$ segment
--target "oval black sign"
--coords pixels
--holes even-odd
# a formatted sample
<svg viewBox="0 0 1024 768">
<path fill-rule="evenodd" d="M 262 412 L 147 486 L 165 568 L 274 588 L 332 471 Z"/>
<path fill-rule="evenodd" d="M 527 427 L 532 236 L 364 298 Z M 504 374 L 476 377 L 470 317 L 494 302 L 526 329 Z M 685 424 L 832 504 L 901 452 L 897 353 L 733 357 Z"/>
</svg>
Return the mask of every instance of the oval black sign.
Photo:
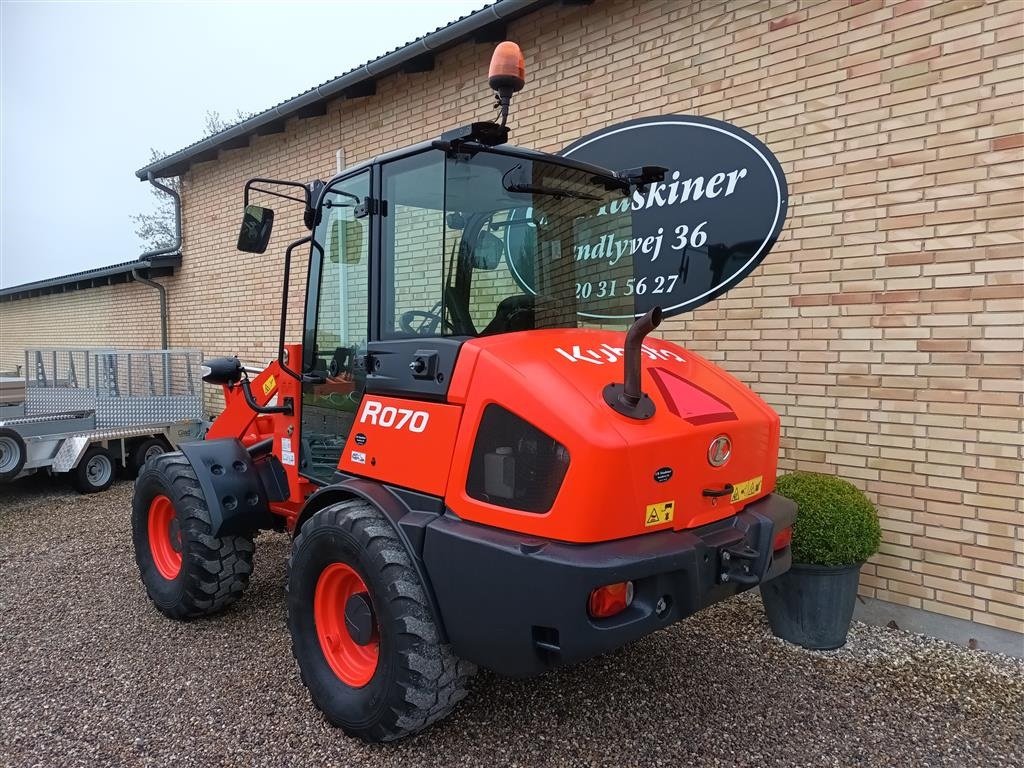
<svg viewBox="0 0 1024 768">
<path fill-rule="evenodd" d="M 673 470 L 669 467 L 663 467 L 654 472 L 654 478 L 656 482 L 662 483 L 667 481 L 673 476 Z"/>
<path fill-rule="evenodd" d="M 571 143 L 560 154 L 617 171 L 651 165 L 668 168 L 663 182 L 653 182 L 635 191 L 629 202 L 632 214 L 631 245 L 633 280 L 604 280 L 591 269 L 576 288 L 580 315 L 597 320 L 620 320 L 642 315 L 654 306 L 661 306 L 666 316 L 693 310 L 723 294 L 747 276 L 765 258 L 777 240 L 787 213 L 788 189 L 784 173 L 777 159 L 757 138 L 739 128 L 717 120 L 693 116 L 660 116 L 637 119 L 607 127 Z M 609 250 L 620 245 L 609 234 L 577 248 L 576 261 L 587 259 L 592 268 L 605 260 L 611 273 L 616 255 Z M 623 296 L 632 297 L 634 314 L 623 314 Z"/>
<path fill-rule="evenodd" d="M 367 444 L 367 436 L 363 433 L 357 433 L 354 438 L 354 441 L 356 444 L 361 446 Z"/>
</svg>

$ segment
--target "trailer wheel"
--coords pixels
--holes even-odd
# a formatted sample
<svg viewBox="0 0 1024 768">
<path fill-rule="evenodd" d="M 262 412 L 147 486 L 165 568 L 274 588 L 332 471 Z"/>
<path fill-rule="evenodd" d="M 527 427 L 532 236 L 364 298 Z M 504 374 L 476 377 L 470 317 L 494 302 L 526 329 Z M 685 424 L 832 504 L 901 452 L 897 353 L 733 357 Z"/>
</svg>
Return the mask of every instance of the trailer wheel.
<svg viewBox="0 0 1024 768">
<path fill-rule="evenodd" d="M 358 499 L 329 506 L 315 514 L 303 526 L 292 547 L 288 580 L 288 624 L 301 677 L 313 701 L 330 723 L 368 742 L 385 742 L 411 735 L 449 714 L 466 693 L 475 665 L 458 658 L 447 644 L 443 644 L 424 587 L 403 544 L 388 521 L 375 507 Z"/>
<path fill-rule="evenodd" d="M 182 453 L 176 451 L 155 456 L 145 463 L 135 483 L 132 513 L 133 542 L 137 564 L 148 595 L 157 608 L 168 617 L 181 620 L 215 613 L 237 601 L 247 587 L 252 570 L 254 544 L 252 536 L 240 535 L 213 537 L 210 513 L 194 469 Z"/>
<path fill-rule="evenodd" d="M 162 438 L 156 437 L 144 439 L 139 442 L 132 448 L 128 461 L 128 467 L 134 477 L 136 477 L 148 460 L 160 455 L 168 452 L 168 445 Z"/>
<path fill-rule="evenodd" d="M 19 475 L 24 466 L 26 459 L 26 447 L 23 439 L 20 434 L 10 428 L 0 427 L 0 482 L 11 480 Z"/>
<path fill-rule="evenodd" d="M 106 449 L 98 445 L 94 445 L 87 449 L 75 468 L 70 472 L 72 483 L 76 490 L 84 494 L 96 493 L 106 490 L 113 484 L 116 475 L 115 464 L 112 454 Z"/>
</svg>

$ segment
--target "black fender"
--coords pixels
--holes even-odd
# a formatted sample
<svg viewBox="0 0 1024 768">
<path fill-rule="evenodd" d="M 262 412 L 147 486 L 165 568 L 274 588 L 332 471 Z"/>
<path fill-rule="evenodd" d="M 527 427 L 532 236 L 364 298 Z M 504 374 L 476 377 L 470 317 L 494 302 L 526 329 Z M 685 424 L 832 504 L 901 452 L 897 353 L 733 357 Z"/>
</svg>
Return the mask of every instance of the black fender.
<svg viewBox="0 0 1024 768">
<path fill-rule="evenodd" d="M 212 529 L 211 534 L 215 536 L 249 533 L 255 530 L 277 527 L 276 517 L 269 509 L 270 498 L 255 459 L 239 440 L 232 437 L 183 443 L 178 446 L 194 469 L 211 516 Z"/>
<path fill-rule="evenodd" d="M 432 584 L 422 557 L 426 527 L 440 517 L 445 507 L 441 498 L 389 486 L 364 478 L 352 477 L 339 473 L 335 482 L 319 489 L 307 499 L 295 525 L 293 536 L 297 536 L 303 524 L 317 512 L 330 505 L 351 499 L 362 499 L 377 508 L 391 524 L 398 537 L 403 544 L 426 592 L 427 598 L 441 635 L 441 642 L 448 642 L 447 636 Z"/>
</svg>

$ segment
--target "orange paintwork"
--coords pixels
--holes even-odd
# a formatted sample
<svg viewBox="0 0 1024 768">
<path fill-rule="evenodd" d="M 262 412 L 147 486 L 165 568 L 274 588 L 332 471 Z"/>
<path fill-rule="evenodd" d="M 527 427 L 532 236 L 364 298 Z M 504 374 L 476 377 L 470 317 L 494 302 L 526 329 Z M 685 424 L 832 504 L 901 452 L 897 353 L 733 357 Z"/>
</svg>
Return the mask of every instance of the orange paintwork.
<svg viewBox="0 0 1024 768">
<path fill-rule="evenodd" d="M 369 683 L 378 667 L 380 651 L 379 629 L 375 626 L 370 641 L 363 646 L 357 643 L 346 625 L 346 609 L 349 599 L 356 595 L 368 595 L 368 587 L 354 568 L 343 562 L 333 562 L 321 572 L 315 588 L 313 604 L 316 632 L 324 657 L 332 671 L 346 684 L 354 688 L 361 688 Z"/>
<path fill-rule="evenodd" d="M 616 539 L 668 528 L 689 529 L 729 516 L 773 490 L 779 442 L 779 417 L 746 386 L 705 360 L 669 342 L 651 338 L 642 357 L 643 388 L 658 407 L 652 419 L 640 422 L 620 415 L 606 405 L 601 392 L 607 383 L 623 381 L 622 332 L 566 329 L 507 334 L 472 340 L 463 346 L 449 392 L 449 400 L 465 408 L 448 480 L 447 505 L 462 518 L 483 524 L 569 542 L 589 542 Z M 551 510 L 543 514 L 514 511 L 469 498 L 464 488 L 477 427 L 485 407 L 492 402 L 503 406 L 567 446 L 571 464 Z M 702 491 L 741 483 L 760 476 L 764 479 L 760 492 L 738 503 L 702 496 Z M 723 467 L 710 466 L 707 455 L 712 440 L 723 433 L 732 441 L 732 456 Z M 687 388 L 705 395 L 686 403 L 670 402 L 650 371 L 657 368 L 661 379 L 684 382 L 671 385 L 685 398 Z M 673 521 L 649 527 L 645 524 L 648 505 L 673 502 Z M 673 476 L 664 482 L 655 481 L 656 471 L 668 466 Z"/>
<path fill-rule="evenodd" d="M 510 41 L 505 41 L 498 44 L 493 52 L 489 67 L 488 75 L 489 79 L 499 78 L 515 82 L 514 90 L 519 91 L 525 83 L 525 58 L 518 44 Z"/>
<path fill-rule="evenodd" d="M 642 422 L 613 411 L 602 399 L 605 384 L 623 381 L 622 332 L 568 329 L 512 333 L 471 340 L 462 346 L 445 403 L 372 395 L 364 396 L 339 464 L 342 471 L 444 498 L 447 506 L 465 520 L 531 535 L 578 543 L 612 540 L 660 530 L 693 528 L 730 516 L 773 490 L 779 443 L 779 419 L 772 409 L 740 382 L 698 356 L 670 342 L 650 338 L 642 356 L 642 387 L 657 406 L 654 417 Z M 468 497 L 465 488 L 477 428 L 487 404 L 498 403 L 565 445 L 570 455 L 569 468 L 551 509 L 542 514 L 512 510 Z M 292 530 L 303 503 L 316 487 L 298 474 L 296 463 L 288 463 L 283 445 L 299 450 L 301 388 L 274 363 L 251 382 L 258 404 L 293 398 L 295 415 L 256 416 L 248 409 L 238 387 L 224 389 L 227 407 L 211 428 L 208 437 L 236 437 L 248 445 L 273 434 L 275 455 L 281 458 L 289 481 L 290 500 L 272 506 Z M 761 477 L 760 491 L 734 504 L 728 496 L 713 499 L 702 494 Z M 724 466 L 712 467 L 707 456 L 711 443 L 722 434 L 730 439 L 733 453 Z M 290 359 L 301 359 L 300 345 L 288 345 Z M 667 502 L 672 507 L 672 519 L 661 523 Z M 648 505 L 662 505 L 652 518 Z"/>
<path fill-rule="evenodd" d="M 164 579 L 174 580 L 180 572 L 182 564 L 180 530 L 175 530 L 176 541 L 172 541 L 172 524 L 176 518 L 173 504 L 169 497 L 161 494 L 154 497 L 150 504 L 148 516 L 148 537 L 152 557 L 157 570 Z"/>
<path fill-rule="evenodd" d="M 274 437 L 274 454 L 281 460 L 288 482 L 290 494 L 287 501 L 270 503 L 271 510 L 285 518 L 288 530 L 292 530 L 305 501 L 317 487 L 299 475 L 296 460 L 286 461 L 284 446 L 291 446 L 291 453 L 297 457 L 301 419 L 301 384 L 283 371 L 277 361 L 272 361 L 250 384 L 254 400 L 260 407 L 275 402 L 282 405 L 288 397 L 293 403 L 292 415 L 279 414 L 259 415 L 249 409 L 240 386 L 224 387 L 225 408 L 212 424 L 207 434 L 206 439 L 235 438 L 247 446 L 269 437 Z M 285 348 L 289 360 L 302 360 L 302 347 L 298 344 L 287 344 Z"/>
<path fill-rule="evenodd" d="M 342 471 L 382 481 L 437 496 L 444 496 L 451 465 L 451 458 L 459 428 L 462 408 L 453 405 L 374 395 L 364 395 L 338 467 Z M 358 434 L 366 437 L 363 445 L 357 442 Z"/>
</svg>

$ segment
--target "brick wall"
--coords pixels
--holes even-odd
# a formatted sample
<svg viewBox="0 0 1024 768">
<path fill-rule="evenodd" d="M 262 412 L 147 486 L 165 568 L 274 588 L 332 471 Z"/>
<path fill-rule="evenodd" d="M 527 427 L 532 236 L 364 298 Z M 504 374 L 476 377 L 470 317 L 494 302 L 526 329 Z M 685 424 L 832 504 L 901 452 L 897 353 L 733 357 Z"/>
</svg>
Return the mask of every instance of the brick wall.
<svg viewBox="0 0 1024 768">
<path fill-rule="evenodd" d="M 552 5 L 510 25 L 508 35 L 525 49 L 529 84 L 512 109 L 513 142 L 550 152 L 603 125 L 646 114 L 693 113 L 731 122 L 759 136 L 778 155 L 790 183 L 790 218 L 774 251 L 752 277 L 710 306 L 666 323 L 663 334 L 707 356 L 745 381 L 781 412 L 784 428 L 781 466 L 840 473 L 868 492 L 879 505 L 885 534 L 882 552 L 864 569 L 864 594 L 1020 632 L 1024 630 L 1024 521 L 1021 498 L 1022 363 L 1024 312 L 1022 225 L 1022 29 L 1024 6 L 1019 0 L 793 0 L 599 0 L 585 9 Z M 492 46 L 465 44 L 440 55 L 434 72 L 385 77 L 373 97 L 336 101 L 323 117 L 291 121 L 283 134 L 263 137 L 193 169 L 184 180 L 185 259 L 171 289 L 172 343 L 259 362 L 274 354 L 283 243 L 303 233 L 297 212 L 279 206 L 274 243 L 264 258 L 235 252 L 243 180 L 255 175 L 305 179 L 332 176 L 336 149 L 343 148 L 349 163 L 437 135 L 445 128 L 493 114 L 485 74 Z M 293 284 L 291 338 L 300 338 L 302 279 Z"/>
<path fill-rule="evenodd" d="M 115 346 L 130 348 L 159 348 L 161 340 L 158 294 L 155 289 L 136 283 L 127 283 L 0 303 L 0 371 L 14 371 L 16 366 L 24 364 L 24 349 L 35 347 L 82 347 Z"/>
</svg>

